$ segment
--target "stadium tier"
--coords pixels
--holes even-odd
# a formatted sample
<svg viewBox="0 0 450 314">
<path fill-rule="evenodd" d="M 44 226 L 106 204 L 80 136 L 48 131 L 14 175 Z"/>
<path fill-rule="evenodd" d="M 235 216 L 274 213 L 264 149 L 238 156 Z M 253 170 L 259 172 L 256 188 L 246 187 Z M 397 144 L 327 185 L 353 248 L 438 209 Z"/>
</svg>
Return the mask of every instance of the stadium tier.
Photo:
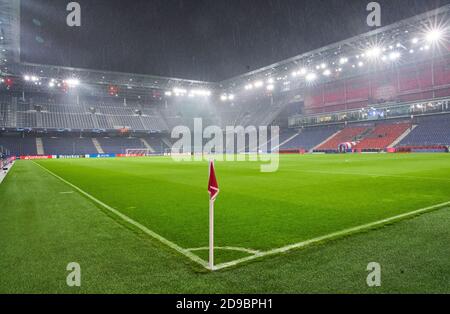
<svg viewBox="0 0 450 314">
<path fill-rule="evenodd" d="M 296 149 L 308 151 L 314 148 L 329 138 L 338 131 L 338 127 L 334 126 L 328 127 L 320 127 L 308 128 L 301 130 L 297 132 L 286 132 L 280 137 L 281 141 L 280 151 Z"/>
<path fill-rule="evenodd" d="M 415 125 L 412 130 L 398 145 L 398 147 L 413 146 L 447 145 L 450 145 L 450 115 L 444 115 L 440 116 L 436 116 L 422 117 L 416 119 Z"/>
<path fill-rule="evenodd" d="M 31 135 L 26 136 L 15 134 L 0 134 L 0 145 L 3 149 L 7 150 L 10 155 L 21 156 L 58 155 L 75 155 L 98 154 L 127 154 L 129 150 L 136 150 L 141 149 L 149 153 L 160 154 L 166 151 L 168 147 L 167 141 L 161 136 L 126 137 L 120 137 L 116 136 L 110 137 L 84 137 L 82 138 L 71 135 L 58 136 L 45 134 Z"/>
<path fill-rule="evenodd" d="M 394 142 L 402 136 L 406 132 L 411 129 L 411 123 L 400 123 L 396 124 L 382 124 L 378 125 L 374 128 L 372 132 L 362 139 L 353 149 L 364 151 L 378 151 L 383 150 L 394 144 Z"/>
<path fill-rule="evenodd" d="M 163 116 L 156 111 L 152 111 L 135 104 L 119 105 L 114 103 L 110 104 L 100 104 L 94 101 L 86 102 L 82 104 L 58 102 L 53 104 L 57 99 L 51 99 L 52 103 L 45 102 L 40 98 L 33 98 L 24 102 L 20 98 L 4 96 L 0 100 L 0 127 L 9 128 L 29 128 L 57 130 L 60 129 L 83 130 L 92 130 L 96 129 L 109 130 L 116 130 L 125 128 L 137 131 L 157 132 L 168 131 L 168 126 Z"/>
<path fill-rule="evenodd" d="M 339 145 L 346 142 L 355 142 L 359 140 L 362 136 L 370 130 L 368 127 L 347 127 L 337 133 L 331 138 L 327 141 L 314 150 L 321 152 L 332 151 L 337 151 Z"/>
</svg>

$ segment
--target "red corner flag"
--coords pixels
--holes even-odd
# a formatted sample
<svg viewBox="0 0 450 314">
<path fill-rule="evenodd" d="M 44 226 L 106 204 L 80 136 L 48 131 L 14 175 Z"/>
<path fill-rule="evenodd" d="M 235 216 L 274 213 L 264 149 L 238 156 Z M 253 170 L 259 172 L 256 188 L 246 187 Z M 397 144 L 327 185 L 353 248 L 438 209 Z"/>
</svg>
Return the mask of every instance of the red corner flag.
<svg viewBox="0 0 450 314">
<path fill-rule="evenodd" d="M 216 198 L 219 192 L 219 188 L 215 172 L 214 161 L 210 161 L 209 174 L 208 193 L 209 191 L 210 196 L 210 200 L 214 201 Z"/>
<path fill-rule="evenodd" d="M 208 192 L 210 196 L 209 207 L 209 268 L 212 272 L 214 269 L 214 202 L 219 192 L 218 182 L 217 181 L 215 172 L 214 161 L 211 160 L 209 167 L 209 175 Z"/>
</svg>

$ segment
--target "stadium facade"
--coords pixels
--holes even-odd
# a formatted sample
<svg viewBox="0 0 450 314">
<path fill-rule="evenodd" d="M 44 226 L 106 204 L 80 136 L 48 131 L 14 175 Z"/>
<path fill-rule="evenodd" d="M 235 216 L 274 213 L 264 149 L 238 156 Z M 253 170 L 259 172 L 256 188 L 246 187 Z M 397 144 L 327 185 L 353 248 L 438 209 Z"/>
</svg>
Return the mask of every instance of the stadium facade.
<svg viewBox="0 0 450 314">
<path fill-rule="evenodd" d="M 154 154 L 167 152 L 173 143 L 169 133 L 176 125 L 192 126 L 193 118 L 203 118 L 203 125 L 236 126 L 255 126 L 278 125 L 283 129 L 279 139 L 282 152 L 394 151 L 447 151 L 450 143 L 450 31 L 446 23 L 450 10 L 448 6 L 373 31 L 266 67 L 222 82 L 206 82 L 164 77 L 25 63 L 20 59 L 20 2 L 0 0 L 0 76 L 0 145 L 3 154 L 27 157 L 59 155 L 94 155 L 125 154 L 131 149 L 141 149 Z"/>
</svg>

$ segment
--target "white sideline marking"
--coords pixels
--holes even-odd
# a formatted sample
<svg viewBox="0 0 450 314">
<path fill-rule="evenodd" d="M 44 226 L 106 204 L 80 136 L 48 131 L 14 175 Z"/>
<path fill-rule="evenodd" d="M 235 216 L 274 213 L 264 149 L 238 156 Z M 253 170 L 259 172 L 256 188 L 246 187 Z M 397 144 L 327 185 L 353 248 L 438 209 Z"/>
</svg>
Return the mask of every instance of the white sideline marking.
<svg viewBox="0 0 450 314">
<path fill-rule="evenodd" d="M 90 199 L 116 215 L 125 221 L 133 225 L 150 236 L 158 240 L 169 247 L 184 255 L 193 261 L 197 263 L 206 268 L 208 268 L 208 263 L 196 255 L 182 248 L 176 244 L 163 237 L 139 223 L 106 204 L 96 198 L 88 193 L 54 173 L 41 165 L 33 161 L 33 163 L 37 165 L 41 168 L 71 187 Z"/>
<path fill-rule="evenodd" d="M 252 249 L 237 247 L 231 247 L 227 246 L 225 247 L 214 247 L 215 250 L 223 250 L 238 251 L 247 253 L 252 254 L 259 254 L 260 252 L 260 251 Z M 186 250 L 188 251 L 192 251 L 190 252 L 199 251 L 209 250 L 209 247 L 202 247 L 198 248 L 192 248 Z"/>
<path fill-rule="evenodd" d="M 73 194 L 73 191 L 68 191 L 66 192 L 58 192 L 61 194 Z"/>
<path fill-rule="evenodd" d="M 253 252 L 251 256 L 220 264 L 214 266 L 213 270 L 219 270 L 235 266 L 239 264 L 267 256 L 275 255 L 296 249 L 303 248 L 322 241 L 344 236 L 357 232 L 366 230 L 384 225 L 384 224 L 411 217 L 437 209 L 450 206 L 450 201 L 447 202 L 427 207 L 413 211 L 388 218 L 374 222 L 346 229 L 308 240 L 263 252 L 257 251 Z M 32 162 L 37 165 L 52 175 L 73 188 L 90 199 L 129 223 L 135 226 L 147 234 L 180 253 L 209 270 L 211 270 L 209 267 L 207 262 L 190 251 L 203 249 L 204 248 L 192 249 L 184 249 L 156 233 L 113 208 L 107 205 L 86 192 L 47 169 L 34 161 Z"/>
</svg>

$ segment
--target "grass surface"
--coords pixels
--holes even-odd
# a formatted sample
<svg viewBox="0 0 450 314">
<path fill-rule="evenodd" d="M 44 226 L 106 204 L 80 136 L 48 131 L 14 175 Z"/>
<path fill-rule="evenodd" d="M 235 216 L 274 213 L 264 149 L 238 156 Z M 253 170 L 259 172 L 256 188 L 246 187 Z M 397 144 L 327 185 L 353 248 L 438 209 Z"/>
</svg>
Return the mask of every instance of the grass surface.
<svg viewBox="0 0 450 314">
<path fill-rule="evenodd" d="M 90 201 L 33 163 L 25 161 L 17 163 L 0 188 L 0 241 L 2 249 L 0 257 L 0 292 L 254 292 L 449 292 L 449 233 L 450 211 L 444 209 L 376 230 L 258 261 L 217 273 L 208 273 L 158 242 L 107 215 Z M 283 156 L 279 173 L 260 174 L 258 163 L 216 163 L 221 193 L 216 203 L 216 245 L 266 250 L 305 240 L 450 200 L 450 164 L 449 155 L 428 155 Z M 154 231 L 185 248 L 207 247 L 208 219 L 206 186 L 207 163 L 176 163 L 164 158 L 137 159 L 60 160 L 38 161 L 41 165 Z M 384 280 L 382 288 L 370 289 L 365 285 L 366 265 L 374 260 L 382 264 Z M 82 288 L 68 288 L 65 283 L 66 265 L 73 261 L 81 263 L 83 276 Z M 240 252 L 217 252 L 220 262 L 242 257 Z M 205 258 L 205 252 L 194 252 Z"/>
</svg>

